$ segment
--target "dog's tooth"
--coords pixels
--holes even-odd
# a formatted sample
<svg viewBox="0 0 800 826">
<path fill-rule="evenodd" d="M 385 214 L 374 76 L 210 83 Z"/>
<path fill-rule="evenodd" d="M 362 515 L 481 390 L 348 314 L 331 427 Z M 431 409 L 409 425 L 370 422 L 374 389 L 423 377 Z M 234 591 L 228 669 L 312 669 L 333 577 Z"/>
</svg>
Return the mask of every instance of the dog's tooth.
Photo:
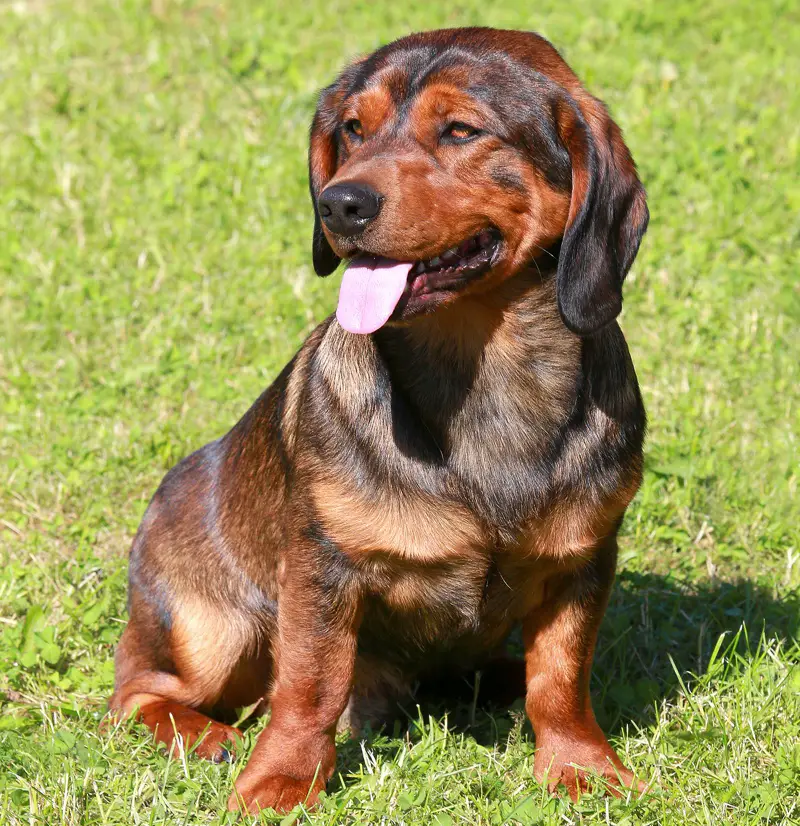
<svg viewBox="0 0 800 826">
<path fill-rule="evenodd" d="M 444 252 L 441 257 L 445 262 L 450 263 L 459 259 L 460 257 L 455 249 L 451 248 Z"/>
<path fill-rule="evenodd" d="M 435 257 L 429 260 L 429 266 L 433 267 L 437 267 L 441 266 L 442 262 L 442 259 L 438 256 Z"/>
</svg>

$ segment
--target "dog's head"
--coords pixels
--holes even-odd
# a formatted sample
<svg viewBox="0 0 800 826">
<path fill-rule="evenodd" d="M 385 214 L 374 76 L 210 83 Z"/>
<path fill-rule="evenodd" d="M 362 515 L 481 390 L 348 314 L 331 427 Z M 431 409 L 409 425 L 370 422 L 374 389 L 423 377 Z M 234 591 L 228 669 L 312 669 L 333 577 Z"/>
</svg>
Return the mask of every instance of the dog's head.
<svg viewBox="0 0 800 826">
<path fill-rule="evenodd" d="M 318 275 L 331 274 L 342 258 L 352 259 L 344 276 L 337 315 L 347 330 L 368 333 L 389 321 L 405 321 L 465 295 L 489 291 L 551 248 L 558 254 L 557 289 L 560 312 L 567 327 L 580 335 L 592 334 L 620 314 L 622 282 L 635 257 L 648 220 L 645 193 L 621 133 L 602 104 L 583 89 L 575 75 L 547 41 L 532 33 L 475 28 L 434 31 L 404 37 L 347 68 L 321 95 L 310 133 L 310 187 L 315 209 L 313 260 Z"/>
</svg>

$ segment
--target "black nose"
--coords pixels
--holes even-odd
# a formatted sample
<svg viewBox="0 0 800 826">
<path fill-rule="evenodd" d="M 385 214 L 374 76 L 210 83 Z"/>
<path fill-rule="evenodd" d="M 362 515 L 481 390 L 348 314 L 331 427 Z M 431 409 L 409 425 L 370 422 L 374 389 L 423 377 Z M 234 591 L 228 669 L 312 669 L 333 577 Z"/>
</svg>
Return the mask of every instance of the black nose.
<svg viewBox="0 0 800 826">
<path fill-rule="evenodd" d="M 356 183 L 343 183 L 331 186 L 323 191 L 318 200 L 319 215 L 330 231 L 343 236 L 354 236 L 362 233 L 370 222 L 378 215 L 383 198 L 368 185 Z"/>
</svg>

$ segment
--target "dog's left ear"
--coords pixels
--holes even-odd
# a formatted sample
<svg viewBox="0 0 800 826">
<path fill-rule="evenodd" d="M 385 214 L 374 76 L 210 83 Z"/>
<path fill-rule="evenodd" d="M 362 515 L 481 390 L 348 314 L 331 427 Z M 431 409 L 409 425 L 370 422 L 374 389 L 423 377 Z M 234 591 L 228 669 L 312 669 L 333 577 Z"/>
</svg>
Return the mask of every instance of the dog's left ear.
<svg viewBox="0 0 800 826">
<path fill-rule="evenodd" d="M 316 112 L 310 130 L 309 163 L 309 185 L 314 211 L 314 224 L 312 244 L 312 257 L 314 269 L 319 276 L 327 276 L 337 268 L 341 260 L 334 252 L 323 231 L 318 206 L 318 198 L 325 186 L 335 173 L 337 162 L 336 122 L 335 99 L 337 87 L 336 84 L 321 91 Z"/>
<path fill-rule="evenodd" d="M 620 131 L 601 102 L 586 94 L 580 105 L 571 97 L 561 98 L 555 107 L 559 139 L 570 155 L 572 170 L 572 188 L 569 214 L 561 246 L 557 274 L 557 287 L 559 310 L 567 328 L 582 336 L 591 335 L 615 319 L 622 309 L 622 284 L 634 260 L 649 220 L 645 191 L 638 177 L 634 163 Z"/>
</svg>

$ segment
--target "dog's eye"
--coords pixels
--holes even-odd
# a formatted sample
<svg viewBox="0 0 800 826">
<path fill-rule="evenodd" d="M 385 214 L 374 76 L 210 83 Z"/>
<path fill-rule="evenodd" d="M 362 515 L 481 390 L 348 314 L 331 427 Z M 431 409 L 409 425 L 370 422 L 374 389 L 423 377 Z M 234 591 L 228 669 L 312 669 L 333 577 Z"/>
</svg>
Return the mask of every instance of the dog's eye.
<svg viewBox="0 0 800 826">
<path fill-rule="evenodd" d="M 480 134 L 480 130 L 463 122 L 451 122 L 445 129 L 442 135 L 442 139 L 447 142 L 458 143 L 465 143 L 475 138 Z"/>
<path fill-rule="evenodd" d="M 345 122 L 344 127 L 348 133 L 360 139 L 363 138 L 363 128 L 361 122 L 357 119 L 352 119 Z"/>
</svg>

